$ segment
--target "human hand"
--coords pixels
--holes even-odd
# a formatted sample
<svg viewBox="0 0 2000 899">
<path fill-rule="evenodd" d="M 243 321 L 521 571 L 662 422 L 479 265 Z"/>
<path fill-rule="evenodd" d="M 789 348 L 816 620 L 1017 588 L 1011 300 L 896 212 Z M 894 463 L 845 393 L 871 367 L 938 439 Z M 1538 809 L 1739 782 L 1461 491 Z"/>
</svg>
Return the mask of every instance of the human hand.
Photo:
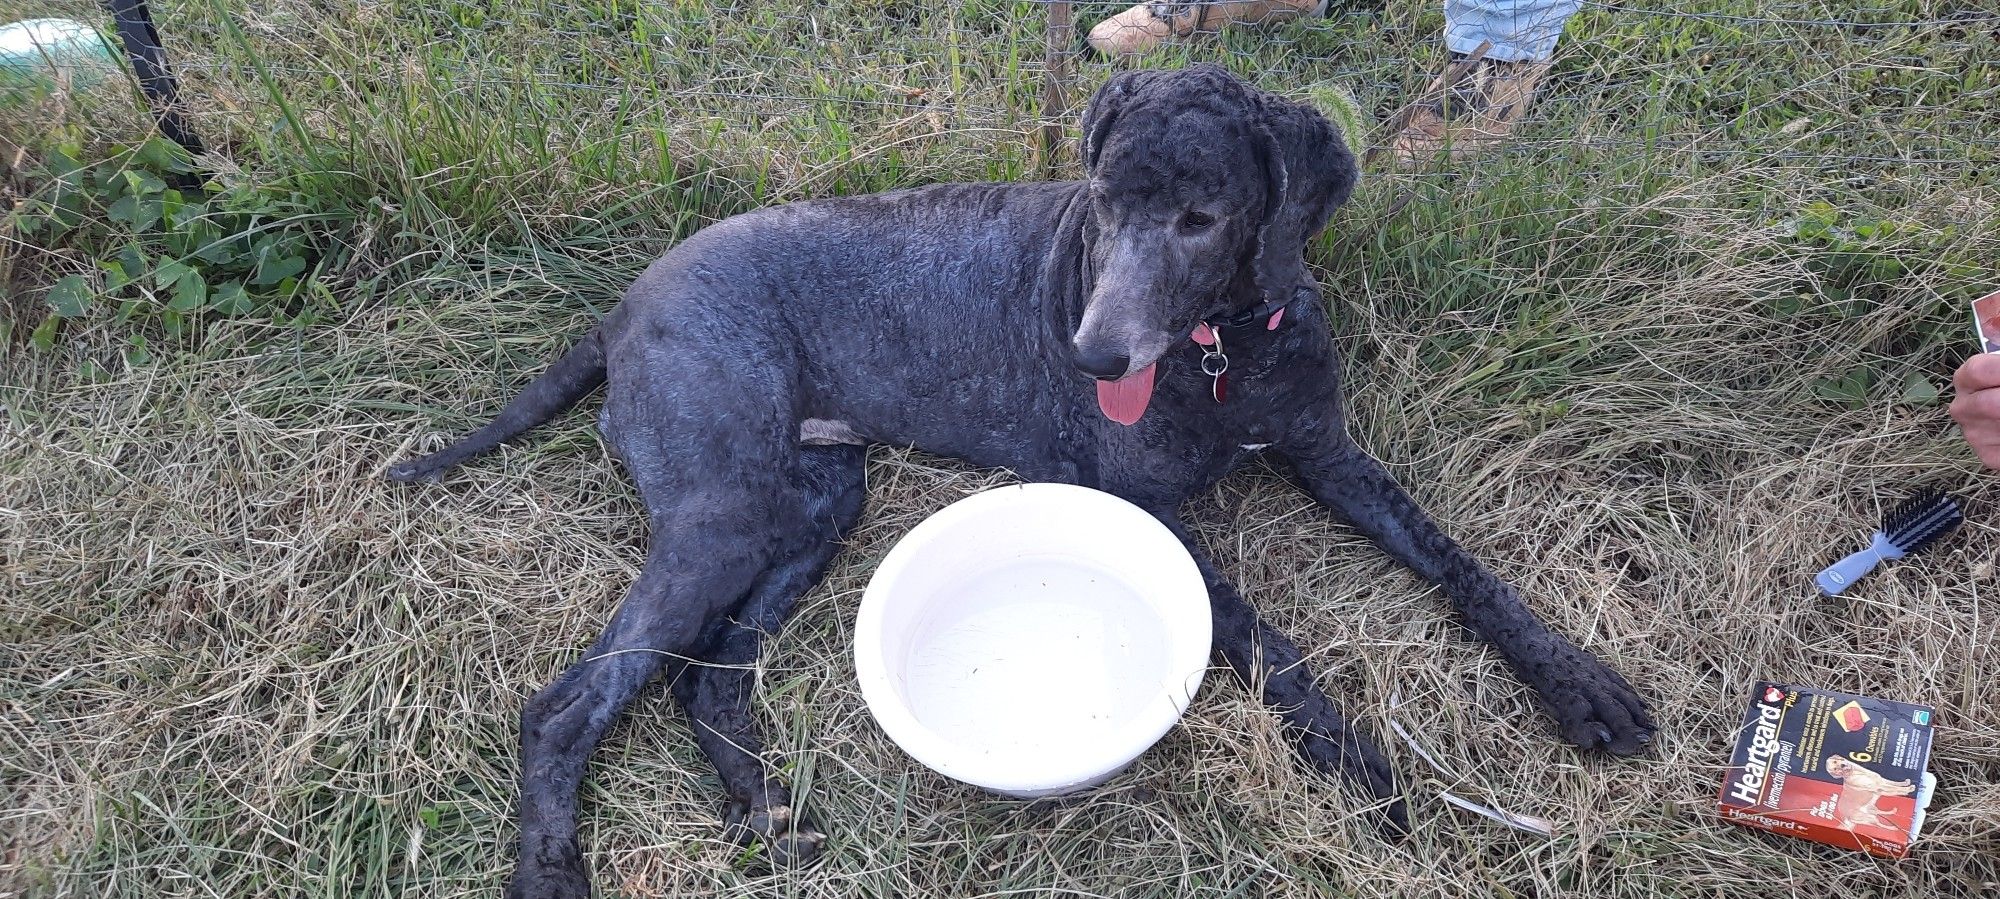
<svg viewBox="0 0 2000 899">
<path fill-rule="evenodd" d="M 2000 470 L 2000 353 L 1985 353 L 1968 358 L 1953 375 L 1957 396 L 1950 405 L 1950 414 L 1960 424 L 1967 442 L 1983 464 L 1990 469 Z"/>
</svg>

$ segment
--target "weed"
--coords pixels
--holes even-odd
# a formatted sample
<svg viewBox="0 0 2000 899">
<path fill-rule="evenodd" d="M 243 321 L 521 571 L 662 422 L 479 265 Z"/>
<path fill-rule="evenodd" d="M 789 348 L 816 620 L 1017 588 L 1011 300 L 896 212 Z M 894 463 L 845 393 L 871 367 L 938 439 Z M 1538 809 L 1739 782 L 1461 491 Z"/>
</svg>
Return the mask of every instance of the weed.
<svg viewBox="0 0 2000 899">
<path fill-rule="evenodd" d="M 128 333 L 127 363 L 138 365 L 151 361 L 145 334 L 152 327 L 170 338 L 180 338 L 207 318 L 258 316 L 297 327 L 313 324 L 333 303 L 332 295 L 314 276 L 328 263 L 329 227 L 336 229 L 349 215 L 313 213 L 299 194 L 266 187 L 190 179 L 197 168 L 176 145 L 154 136 L 131 148 L 112 148 L 87 164 L 80 143 L 64 142 L 39 155 L 39 164 L 24 174 L 40 188 L 17 201 L 4 226 L 58 259 L 87 270 L 60 275 L 45 291 L 46 315 L 29 335 L 34 347 L 51 350 L 64 322 L 83 323 L 94 318 Z"/>
</svg>

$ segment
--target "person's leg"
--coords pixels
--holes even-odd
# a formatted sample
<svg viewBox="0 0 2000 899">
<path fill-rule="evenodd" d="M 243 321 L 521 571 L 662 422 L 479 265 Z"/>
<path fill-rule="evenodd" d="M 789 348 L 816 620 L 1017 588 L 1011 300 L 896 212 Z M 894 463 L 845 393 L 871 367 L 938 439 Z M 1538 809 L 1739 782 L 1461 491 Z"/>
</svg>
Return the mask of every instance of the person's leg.
<svg viewBox="0 0 2000 899">
<path fill-rule="evenodd" d="M 1088 46 L 1107 56 L 1118 57 L 1137 55 L 1149 51 L 1171 37 L 1185 37 L 1198 32 L 1214 32 L 1229 24 L 1262 25 L 1290 21 L 1304 15 L 1322 15 L 1329 0 L 1201 0 L 1194 3 L 1146 2 L 1135 5 L 1093 27 L 1087 37 Z"/>
<path fill-rule="evenodd" d="M 1568 19 L 1578 11 L 1580 4 L 1577 0 L 1445 0 L 1446 25 L 1445 44 L 1455 54 L 1470 56 L 1483 44 L 1490 44 L 1484 58 L 1504 62 L 1547 62 L 1552 58 L 1559 38 Z"/>
<path fill-rule="evenodd" d="M 1547 73 L 1564 26 L 1581 5 L 1575 0 L 1446 0 L 1445 44 L 1451 52 L 1444 74 L 1433 80 L 1430 88 L 1393 123 L 1389 148 L 1399 164 L 1417 164 L 1448 151 L 1455 158 L 1462 158 L 1507 138 L 1534 99 L 1540 81 Z"/>
</svg>

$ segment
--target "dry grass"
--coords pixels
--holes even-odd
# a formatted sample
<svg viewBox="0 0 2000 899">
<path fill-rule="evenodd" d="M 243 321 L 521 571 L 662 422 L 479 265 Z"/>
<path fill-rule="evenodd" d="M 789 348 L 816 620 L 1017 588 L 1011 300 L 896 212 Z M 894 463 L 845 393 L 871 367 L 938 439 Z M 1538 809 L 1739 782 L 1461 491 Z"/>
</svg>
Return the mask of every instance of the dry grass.
<svg viewBox="0 0 2000 899">
<path fill-rule="evenodd" d="M 633 895 L 954 895 L 1046 890 L 1087 895 L 1814 895 L 1833 882 L 1850 895 L 1970 895 L 2000 879 L 2000 748 L 1992 522 L 1982 514 L 1938 556 L 1889 570 L 1838 602 L 1814 596 L 1807 579 L 1901 485 L 1944 476 L 1991 509 L 2000 484 L 1974 474 L 1938 411 L 1805 409 L 1801 382 L 1735 392 L 1680 375 L 1759 362 L 1761 344 L 1785 339 L 1731 302 L 1741 272 L 1719 271 L 1659 307 L 1602 308 L 1601 333 L 1660 332 L 1616 371 L 1574 392 L 1579 408 L 1560 424 L 1529 435 L 1512 413 L 1468 404 L 1413 352 L 1440 322 L 1405 322 L 1350 306 L 1345 341 L 1375 352 L 1353 395 L 1364 437 L 1449 527 L 1524 589 L 1543 613 L 1616 663 L 1655 700 L 1665 733 L 1652 757 L 1626 763 L 1567 751 L 1492 653 L 1461 638 L 1435 595 L 1266 473 L 1238 476 L 1189 514 L 1252 597 L 1311 650 L 1328 687 L 1378 735 L 1398 719 L 1452 770 L 1434 771 L 1392 744 L 1418 798 L 1419 834 L 1405 845 L 1385 845 L 1352 819 L 1345 794 L 1299 769 L 1268 713 L 1217 676 L 1188 722 L 1111 788 L 1073 803 L 997 801 L 918 770 L 872 727 L 852 682 L 846 631 L 870 567 L 911 522 L 998 478 L 895 452 L 876 458 L 868 522 L 764 662 L 760 697 L 774 752 L 840 839 L 825 865 L 804 874 L 746 874 L 717 835 L 715 784 L 666 699 L 650 695 L 605 747 L 588 788 L 588 835 L 601 880 Z M 644 535 L 631 493 L 579 417 L 436 488 L 402 489 L 374 475 L 434 426 L 416 404 L 485 409 L 518 379 L 501 360 L 538 358 L 584 325 L 575 316 L 505 349 L 478 346 L 474 321 L 405 323 L 380 309 L 248 356 L 161 366 L 90 386 L 70 382 L 72 355 L 11 363 L 4 459 L 7 672 L 11 875 L 38 895 L 250 895 L 486 892 L 507 864 L 515 711 L 590 638 L 634 572 Z M 1940 796 L 1920 853 L 1899 865 L 1726 829 L 1707 814 L 1742 696 L 1762 676 L 1938 703 Z M 1424 800 L 1440 787 L 1557 820 L 1564 836 L 1544 845 Z M 406 383 L 415 371 L 461 387 L 425 403 Z"/>
<path fill-rule="evenodd" d="M 1968 135 L 1994 123 L 1990 88 L 1977 111 L 1882 99 L 1908 128 L 1897 133 L 1847 117 L 1911 44 L 1837 30 L 1802 56 L 1766 47 L 1771 30 L 1590 13 L 1573 33 L 1581 60 L 1558 72 L 1556 116 L 1502 161 L 1369 184 L 1321 252 L 1360 437 L 1442 521 L 1564 631 L 1615 663 L 1653 700 L 1664 732 L 1650 757 L 1621 762 L 1565 749 L 1495 654 L 1462 636 L 1437 595 L 1262 469 L 1240 473 L 1187 511 L 1227 572 L 1308 651 L 1330 693 L 1386 744 L 1410 783 L 1417 834 L 1385 844 L 1349 810 L 1350 795 L 1300 767 L 1272 716 L 1226 676 L 1211 677 L 1187 722 L 1108 788 L 1062 803 L 997 800 L 920 770 L 872 725 L 853 682 L 847 632 L 868 573 L 893 541 L 923 515 L 1005 477 L 910 453 L 877 451 L 865 525 L 762 662 L 759 701 L 772 753 L 836 840 L 818 868 L 773 875 L 720 839 L 717 784 L 669 700 L 650 692 L 604 745 L 585 788 L 585 843 L 606 894 L 654 896 L 1949 897 L 2000 893 L 2000 609 L 1993 601 L 2000 479 L 1977 471 L 1938 404 L 1907 384 L 1938 385 L 1969 343 L 1957 305 L 1972 286 L 1954 265 L 2000 258 L 1995 184 L 1974 168 L 1853 161 L 1910 152 L 1911 135 Z M 0 351 L 0 896 L 490 896 L 511 861 L 518 708 L 593 636 L 637 569 L 646 535 L 632 492 L 579 413 L 433 487 L 404 488 L 377 477 L 388 461 L 475 423 L 578 333 L 670 231 L 764 197 L 983 173 L 995 136 L 946 123 L 901 157 L 799 151 L 826 121 L 775 117 L 759 132 L 677 128 L 668 137 L 698 154 L 765 140 L 763 181 L 608 181 L 499 142 L 393 130 L 387 105 L 321 124 L 356 134 L 355 178 L 397 211 L 362 203 L 352 270 L 332 277 L 340 313 L 308 330 L 222 320 L 137 368 L 118 363 L 122 333 L 104 322 L 70 329 L 56 352 Z M 1733 829 L 1709 813 L 1742 701 L 1761 677 L 1937 704 L 1939 795 L 1915 857 L 1890 863 Z M 1975 509 L 1962 534 L 1926 558 L 1889 567 L 1837 601 L 1809 586 L 1898 493 L 1919 482 L 1957 488 Z M 1436 22 L 1396 3 L 1383 16 L 1387 54 L 1338 57 L 1378 112 Z M 1802 241 L 1794 221 L 1822 199 L 1847 223 L 1879 215 L 1908 224 L 1901 239 L 1854 250 Z M 201 88 L 232 103 L 206 123 L 242 137 L 273 120 L 255 82 L 207 74 Z M 1561 835 L 1544 843 L 1445 807 L 1439 789 L 1555 820 Z M 966 64 L 965 94 L 990 109 L 1034 93 L 991 58 Z M 1578 149 L 1569 136 L 1625 136 L 1637 121 L 1662 123 L 1660 150 Z M 732 34 L 676 5 L 711 42 L 773 54 L 773 23 Z M 251 18 L 253 39 L 291 47 L 300 13 L 284 3 Z M 1273 51 L 1352 49 L 1361 13 Z M 1789 59 L 1801 85 L 1739 115 L 1760 75 Z M 861 12 L 933 26 L 903 3 L 826 4 L 828 29 Z M 863 149 L 900 142 L 894 110 L 845 124 Z M 1843 252 L 1898 259 L 1903 269 L 1857 286 L 1839 268 Z M 400 7 L 340 6 L 330 21 L 372 36 Z M 1721 48 L 1703 78 L 1672 53 L 1688 32 Z M 299 155 L 243 137 L 246 178 Z M 653 119 L 603 119 L 594 94 L 577 115 L 642 136 Z M 756 84 L 773 96 L 816 89 L 785 69 Z M 742 70 L 717 48 L 700 83 L 713 88 Z M 1394 719 L 1448 769 L 1432 769 L 1390 734 Z M 592 231 L 588 211 L 616 201 L 629 219 Z M 1862 370 L 1872 379 L 1853 397 L 1827 387 Z M 234 52 L 220 40 L 193 55 L 221 66 Z M 892 47 L 854 63 L 894 72 Z M 1405 189 L 1419 198 L 1405 213 L 1381 217 Z M 431 103 L 494 103 L 450 91 Z M 921 73 L 952 86 L 957 68 Z"/>
</svg>

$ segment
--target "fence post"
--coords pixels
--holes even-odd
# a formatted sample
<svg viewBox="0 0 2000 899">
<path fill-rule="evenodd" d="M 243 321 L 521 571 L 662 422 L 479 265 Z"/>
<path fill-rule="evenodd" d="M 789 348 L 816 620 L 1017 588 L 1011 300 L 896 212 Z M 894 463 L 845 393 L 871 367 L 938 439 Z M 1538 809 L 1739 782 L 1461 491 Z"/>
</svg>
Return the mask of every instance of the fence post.
<svg viewBox="0 0 2000 899">
<path fill-rule="evenodd" d="M 1069 61 L 1075 36 L 1072 3 L 1067 0 L 1050 0 L 1047 4 L 1047 24 L 1045 32 L 1045 71 L 1040 113 L 1042 122 L 1039 132 L 1039 153 L 1044 176 L 1052 176 L 1055 172 L 1063 143 L 1068 106 Z"/>
<path fill-rule="evenodd" d="M 151 107 L 160 131 L 192 155 L 199 155 L 203 150 L 201 142 L 181 116 L 176 83 L 167 66 L 164 53 L 145 0 L 106 0 L 128 60 Z M 190 175 L 189 182 L 199 182 Z"/>
</svg>

